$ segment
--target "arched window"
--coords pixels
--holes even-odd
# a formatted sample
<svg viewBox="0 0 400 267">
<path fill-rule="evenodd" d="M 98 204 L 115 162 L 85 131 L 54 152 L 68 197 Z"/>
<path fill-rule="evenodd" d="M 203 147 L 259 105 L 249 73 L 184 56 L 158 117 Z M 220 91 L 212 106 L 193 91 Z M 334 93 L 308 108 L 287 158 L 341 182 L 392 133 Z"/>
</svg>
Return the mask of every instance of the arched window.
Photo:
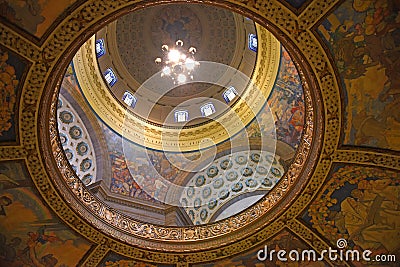
<svg viewBox="0 0 400 267">
<path fill-rule="evenodd" d="M 233 86 L 229 86 L 231 87 L 228 87 L 228 89 L 224 91 L 223 95 L 222 95 L 224 99 L 227 104 L 231 102 L 238 94 L 234 87 Z"/>
<path fill-rule="evenodd" d="M 136 104 L 137 100 L 135 96 L 133 96 L 130 92 L 126 91 L 123 96 L 122 98 L 123 102 L 132 108 L 134 108 Z"/>
<path fill-rule="evenodd" d="M 113 86 L 117 81 L 117 77 L 116 76 L 111 68 L 109 68 L 105 71 L 104 76 L 105 80 L 106 80 L 109 85 L 109 86 Z"/>
<path fill-rule="evenodd" d="M 106 53 L 104 39 L 98 39 L 95 44 L 96 54 L 97 58 L 101 57 L 102 56 Z"/>
<path fill-rule="evenodd" d="M 178 110 L 176 111 L 175 112 L 175 122 L 184 122 L 188 121 L 189 117 L 189 115 L 188 111 L 184 110 Z"/>
<path fill-rule="evenodd" d="M 248 39 L 248 45 L 249 49 L 255 52 L 257 52 L 258 42 L 256 34 L 249 34 Z"/>
<path fill-rule="evenodd" d="M 206 117 L 211 115 L 216 112 L 214 105 L 211 103 L 207 103 L 200 107 L 200 110 L 203 117 Z"/>
</svg>

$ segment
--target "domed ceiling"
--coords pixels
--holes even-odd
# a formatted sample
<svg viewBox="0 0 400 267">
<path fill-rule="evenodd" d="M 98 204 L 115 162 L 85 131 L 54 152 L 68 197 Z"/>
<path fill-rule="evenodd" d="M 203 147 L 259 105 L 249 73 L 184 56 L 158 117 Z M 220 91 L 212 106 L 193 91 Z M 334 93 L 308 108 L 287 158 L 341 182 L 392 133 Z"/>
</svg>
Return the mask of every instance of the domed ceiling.
<svg viewBox="0 0 400 267">
<path fill-rule="evenodd" d="M 282 261 L 278 258 L 262 259 L 261 254 L 266 247 L 299 253 L 315 251 L 314 266 L 370 266 L 369 259 L 334 260 L 322 252 L 331 248 L 363 255 L 368 251 L 372 262 L 384 258 L 386 266 L 396 266 L 399 255 L 399 211 L 398 198 L 400 179 L 398 95 L 399 21 L 399 5 L 397 0 L 294 1 L 290 0 L 253 1 L 110 1 L 6 1 L 0 4 L 0 86 L 2 94 L 0 126 L 0 266 L 224 266 L 303 265 L 311 262 Z M 172 50 L 187 51 L 178 59 L 162 50 L 165 43 Z M 171 70 L 185 75 L 186 80 L 172 75 Z M 175 63 L 168 70 L 166 57 Z"/>
<path fill-rule="evenodd" d="M 191 111 L 191 99 L 196 98 L 198 106 L 201 97 L 208 98 L 214 98 L 220 101 L 224 101 L 222 95 L 226 81 L 222 77 L 227 75 L 227 68 L 204 74 L 194 73 L 196 83 L 179 84 L 174 87 L 171 80 L 163 79 L 165 91 L 160 92 L 160 88 L 146 88 L 145 84 L 152 76 L 161 71 L 161 67 L 153 61 L 163 55 L 162 46 L 167 45 L 172 48 L 177 40 L 183 41 L 183 46 L 186 50 L 192 47 L 196 48 L 195 60 L 218 63 L 230 68 L 241 71 L 246 78 L 251 76 L 255 65 L 256 54 L 247 48 L 247 43 L 248 34 L 256 32 L 254 23 L 244 17 L 220 8 L 215 8 L 204 5 L 178 5 L 156 6 L 125 15 L 96 33 L 96 40 L 102 43 L 107 52 L 97 58 L 100 70 L 103 74 L 110 69 L 118 76 L 119 82 L 111 85 L 111 92 L 123 105 L 128 106 L 122 100 L 127 92 L 136 92 L 135 98 L 141 98 L 134 112 L 144 119 L 157 124 L 164 125 L 176 126 L 175 122 L 168 118 L 168 114 L 178 107 L 189 109 L 189 116 L 193 119 L 186 121 L 186 126 L 202 123 L 208 120 L 195 115 Z M 151 106 L 151 110 L 147 111 L 143 105 Z M 213 74 L 213 78 L 205 76 Z"/>
<path fill-rule="evenodd" d="M 251 20 L 228 10 L 205 5 L 176 4 L 157 6 L 129 13 L 102 29 L 80 48 L 64 78 L 61 90 L 58 110 L 60 139 L 65 140 L 63 148 L 71 165 L 82 181 L 101 199 L 115 209 L 136 220 L 169 225 L 182 225 L 203 224 L 226 218 L 243 210 L 270 192 L 284 175 L 295 155 L 303 132 L 306 114 L 303 87 L 296 66 L 286 50 L 268 31 Z M 164 44 L 173 45 L 177 39 L 197 48 L 196 59 L 201 63 L 192 75 L 201 77 L 205 73 L 216 76 L 205 83 L 205 78 L 174 85 L 171 79 L 160 75 L 160 66 L 153 62 Z M 168 116 L 158 116 L 159 131 L 177 131 L 175 142 L 180 146 L 182 136 L 187 136 L 192 145 L 181 152 L 179 148 L 170 150 L 163 135 L 158 138 L 143 132 L 146 142 L 140 142 L 140 132 L 126 133 L 131 120 L 142 123 L 143 127 L 154 127 L 156 113 L 161 112 L 159 106 L 165 107 L 166 96 L 170 109 L 169 113 L 187 112 L 189 120 L 168 122 Z M 91 139 L 103 140 L 107 145 L 101 148 L 109 154 L 110 168 L 102 168 L 103 177 L 97 174 L 94 166 L 101 166 L 102 162 L 93 160 L 95 154 L 101 154 L 91 145 L 85 147 L 92 157 L 78 158 L 72 155 L 81 153 L 79 138 L 89 132 L 83 125 L 64 127 L 65 123 L 73 125 L 73 112 L 78 121 L 87 121 L 89 128 L 99 128 L 90 134 Z M 64 96 L 74 100 L 76 107 L 87 101 L 89 105 L 87 111 L 93 110 L 98 122 L 87 119 L 88 114 L 83 110 L 78 114 L 71 106 L 70 110 L 63 110 Z M 211 131 L 203 131 L 213 123 L 227 129 L 225 134 L 216 139 Z M 104 110 L 93 104 L 104 99 L 104 94 L 108 94 L 113 108 Z M 215 114 L 200 114 L 204 105 L 211 105 Z M 149 84 L 156 79 L 158 92 L 142 84 Z M 101 86 L 104 92 L 96 96 L 94 91 L 100 91 L 90 83 Z M 232 130 L 232 119 L 223 118 L 227 114 L 238 121 Z M 151 104 L 152 111 L 146 114 L 142 109 Z M 119 119 L 124 122 L 121 128 L 113 122 Z M 127 105 L 126 100 L 127 93 L 134 101 Z M 113 74 L 111 82 L 107 75 L 111 69 Z M 93 66 L 93 71 L 87 72 L 88 64 Z M 84 177 L 79 173 L 93 170 Z M 228 92 L 232 94 L 232 98 L 224 98 Z M 262 60 L 256 56 L 260 54 L 266 55 Z M 143 27 L 132 27 L 140 22 Z"/>
</svg>

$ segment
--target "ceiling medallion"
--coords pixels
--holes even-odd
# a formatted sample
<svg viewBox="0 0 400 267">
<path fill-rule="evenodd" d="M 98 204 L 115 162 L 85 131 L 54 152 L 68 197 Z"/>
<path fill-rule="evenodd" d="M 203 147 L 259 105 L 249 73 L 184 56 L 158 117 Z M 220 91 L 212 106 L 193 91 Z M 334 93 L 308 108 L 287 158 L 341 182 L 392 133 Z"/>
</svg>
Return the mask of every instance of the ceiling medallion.
<svg viewBox="0 0 400 267">
<path fill-rule="evenodd" d="M 167 77 L 171 78 L 174 84 L 180 84 L 184 83 L 189 80 L 193 80 L 193 71 L 201 64 L 195 60 L 194 56 L 197 51 L 195 47 L 191 46 L 186 52 L 183 47 L 184 43 L 182 40 L 177 40 L 172 48 L 165 44 L 162 45 L 163 58 L 158 57 L 154 60 L 156 64 L 163 64 L 161 75 L 163 77 Z"/>
</svg>

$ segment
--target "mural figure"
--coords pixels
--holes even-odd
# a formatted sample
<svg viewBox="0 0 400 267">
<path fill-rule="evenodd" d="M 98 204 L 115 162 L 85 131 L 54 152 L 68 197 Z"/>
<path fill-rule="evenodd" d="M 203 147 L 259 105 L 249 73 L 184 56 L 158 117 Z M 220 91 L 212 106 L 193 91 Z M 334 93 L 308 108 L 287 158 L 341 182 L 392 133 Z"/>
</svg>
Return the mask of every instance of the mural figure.
<svg viewBox="0 0 400 267">
<path fill-rule="evenodd" d="M 318 29 L 330 48 L 335 59 L 336 65 L 342 80 L 342 85 L 346 91 L 345 101 L 346 109 L 344 135 L 344 143 L 348 144 L 386 148 L 396 150 L 400 150 L 400 113 L 398 107 L 400 103 L 400 15 L 400 3 L 396 0 L 374 0 L 368 1 L 355 0 L 344 2 L 337 10 L 326 19 Z"/>
<path fill-rule="evenodd" d="M 0 162 L 1 179 L 0 196 L 0 266 L 14 267 L 33 266 L 60 266 L 62 267 L 75 266 L 83 256 L 90 248 L 90 243 L 78 236 L 58 220 L 46 207 L 39 196 L 36 195 L 36 191 L 31 188 L 32 184 L 27 176 L 23 163 L 19 161 Z"/>
<path fill-rule="evenodd" d="M 341 208 L 344 218 L 344 225 L 349 234 L 349 239 L 354 240 L 354 243 L 364 249 L 376 250 L 381 246 L 385 247 L 388 251 L 395 251 L 400 248 L 399 240 L 400 232 L 400 225 L 399 221 L 400 215 L 400 211 L 399 207 L 400 201 L 400 187 L 391 185 L 391 180 L 387 179 L 386 180 L 368 181 L 364 181 L 359 184 L 357 188 L 351 191 L 351 196 L 346 198 L 341 204 Z"/>
<path fill-rule="evenodd" d="M 290 56 L 283 46 L 279 72 L 276 83 L 269 97 L 268 102 L 269 107 L 274 116 L 276 135 L 277 140 L 287 143 L 294 149 L 298 146 L 303 131 L 304 123 L 305 108 L 302 84 L 295 65 Z M 273 129 L 267 122 L 270 117 L 266 114 L 267 110 L 267 106 L 264 111 L 261 111 L 258 115 L 258 121 L 256 120 L 247 127 L 247 132 L 250 137 L 261 137 L 261 130 L 264 135 L 272 134 Z"/>
<path fill-rule="evenodd" d="M 350 247 L 363 251 L 368 249 L 374 253 L 392 253 L 400 256 L 400 190 L 399 186 L 400 181 L 400 177 L 398 173 L 390 171 L 383 172 L 382 170 L 372 168 L 355 166 L 339 166 L 322 191 L 321 195 L 311 204 L 304 219 L 309 222 L 312 226 L 327 237 L 334 244 L 339 238 L 343 238 L 347 240 Z"/>
</svg>

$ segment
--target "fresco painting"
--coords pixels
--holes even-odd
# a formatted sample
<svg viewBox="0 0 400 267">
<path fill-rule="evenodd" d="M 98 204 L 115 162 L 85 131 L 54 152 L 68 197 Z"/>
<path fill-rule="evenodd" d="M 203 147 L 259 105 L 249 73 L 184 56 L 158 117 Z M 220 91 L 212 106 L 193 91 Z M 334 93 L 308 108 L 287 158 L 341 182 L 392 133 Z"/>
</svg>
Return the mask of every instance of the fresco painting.
<svg viewBox="0 0 400 267">
<path fill-rule="evenodd" d="M 27 184 L 31 183 L 22 162 L 0 162 L 0 207 L 0 266 L 61 266 L 65 267 L 70 266 L 76 266 L 81 259 L 90 248 L 90 243 L 75 234 L 65 225 L 61 223 L 50 211 L 36 194 L 33 188 Z"/>
<path fill-rule="evenodd" d="M 73 4 L 77 0 L 46 0 L 48 1 L 38 0 L 0 0 L 0 15 L 17 26 L 27 31 L 31 34 L 39 38 L 47 31 L 53 22 L 63 13 L 65 9 Z"/>
<path fill-rule="evenodd" d="M 344 2 L 341 6 L 325 19 L 318 28 L 318 32 L 331 51 L 336 63 L 336 67 L 341 79 L 341 84 L 344 89 L 344 115 L 343 144 L 348 145 L 364 146 L 396 150 L 400 150 L 400 113 L 399 109 L 400 103 L 400 2 L 396 0 L 355 0 Z"/>
<path fill-rule="evenodd" d="M 277 80 L 273 89 L 268 99 L 268 104 L 270 109 L 273 114 L 275 121 L 276 139 L 289 145 L 294 149 L 296 149 L 300 142 L 301 136 L 303 131 L 305 110 L 304 98 L 302 84 L 297 70 L 295 65 L 286 49 L 282 46 L 282 55 Z M 248 137 L 261 137 L 261 131 L 263 131 L 263 135 L 270 134 L 274 130 L 268 122 L 269 114 L 266 106 L 258 115 L 258 120 L 253 121 L 247 128 Z"/>
<path fill-rule="evenodd" d="M 351 165 L 339 165 L 334 168 L 333 173 L 317 198 L 310 206 L 307 212 L 303 217 L 305 221 L 323 235 L 335 245 L 338 238 L 343 238 L 348 241 L 349 248 L 356 249 L 360 251 L 369 250 L 373 252 L 372 256 L 378 254 L 394 254 L 398 259 L 400 256 L 400 174 L 397 172 L 361 166 Z"/>
<path fill-rule="evenodd" d="M 156 178 L 162 177 L 168 181 L 173 183 L 178 176 L 178 175 L 184 172 L 178 168 L 183 165 L 174 164 L 174 162 L 179 162 L 179 158 L 183 155 L 167 155 L 164 152 L 148 150 L 137 145 L 131 144 L 131 150 L 133 147 L 134 153 L 128 153 L 127 157 L 123 150 L 118 150 L 110 151 L 109 154 L 111 160 L 112 176 L 110 187 L 111 192 L 146 200 L 154 202 L 159 202 L 154 199 L 162 199 L 166 196 L 168 185 Z"/>
<path fill-rule="evenodd" d="M 312 267 L 322 267 L 329 266 L 323 261 L 308 261 L 308 260 L 296 262 L 289 259 L 285 262 L 277 260 L 274 256 L 271 262 L 268 258 L 267 260 L 261 261 L 257 258 L 257 254 L 259 250 L 263 250 L 266 245 L 268 251 L 275 250 L 277 251 L 282 250 L 288 251 L 294 250 L 298 251 L 301 256 L 301 250 L 307 250 L 311 249 L 309 246 L 288 231 L 283 231 L 271 239 L 267 241 L 263 244 L 247 252 L 244 252 L 239 255 L 226 259 L 219 261 L 214 262 L 195 265 L 191 265 L 194 267 L 268 267 L 288 266 L 293 267 L 301 267 L 305 266 Z"/>
<path fill-rule="evenodd" d="M 0 89 L 1 93 L 0 102 L 0 142 L 15 142 L 17 139 L 16 134 L 16 127 L 17 101 L 17 93 L 22 84 L 21 80 L 24 74 L 27 64 L 13 53 L 0 46 Z"/>
</svg>

